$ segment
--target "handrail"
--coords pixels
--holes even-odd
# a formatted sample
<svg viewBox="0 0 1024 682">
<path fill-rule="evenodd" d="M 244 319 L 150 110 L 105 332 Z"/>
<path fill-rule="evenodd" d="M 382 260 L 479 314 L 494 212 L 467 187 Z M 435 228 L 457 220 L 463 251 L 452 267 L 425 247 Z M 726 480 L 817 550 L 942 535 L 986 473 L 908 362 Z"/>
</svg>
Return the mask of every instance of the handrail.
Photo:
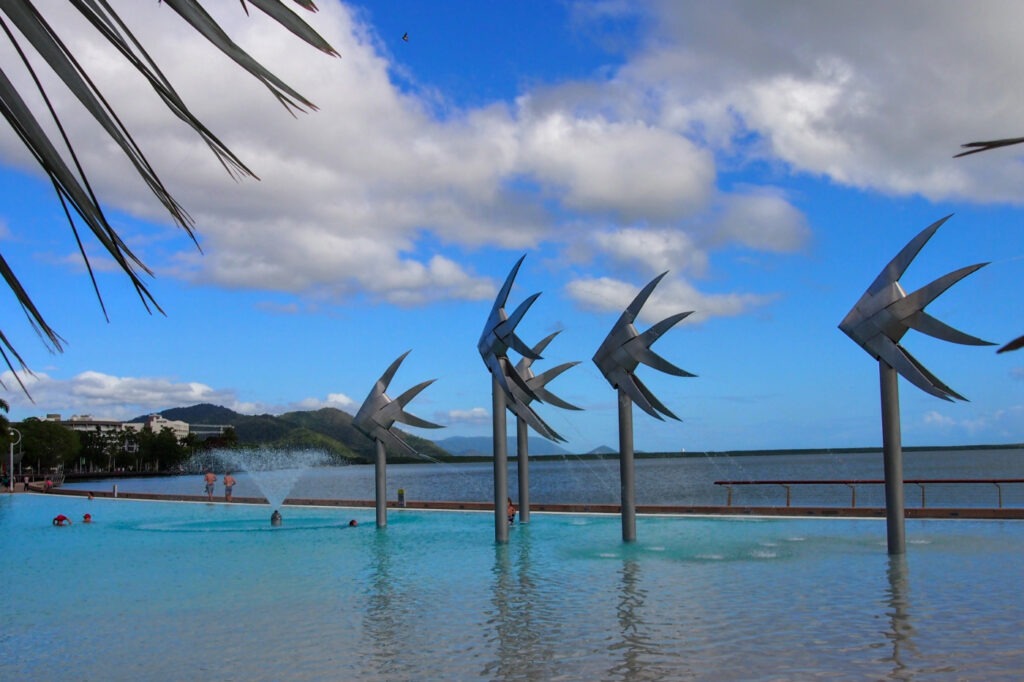
<svg viewBox="0 0 1024 682">
<path fill-rule="evenodd" d="M 786 489 L 786 507 L 791 507 L 791 485 L 845 485 L 851 488 L 851 507 L 856 509 L 856 485 L 881 485 L 885 483 L 885 479 L 811 479 L 795 480 L 773 479 L 771 480 L 733 480 L 715 481 L 714 485 L 725 486 L 727 490 L 727 506 L 732 506 L 732 487 L 744 485 L 777 485 Z M 996 487 L 998 496 L 998 509 L 1003 507 L 1002 489 L 1001 484 L 1024 483 L 1024 478 L 987 478 L 985 479 L 904 479 L 903 484 L 919 485 L 921 492 L 921 504 L 922 508 L 926 507 L 925 485 L 932 484 L 991 484 Z"/>
</svg>

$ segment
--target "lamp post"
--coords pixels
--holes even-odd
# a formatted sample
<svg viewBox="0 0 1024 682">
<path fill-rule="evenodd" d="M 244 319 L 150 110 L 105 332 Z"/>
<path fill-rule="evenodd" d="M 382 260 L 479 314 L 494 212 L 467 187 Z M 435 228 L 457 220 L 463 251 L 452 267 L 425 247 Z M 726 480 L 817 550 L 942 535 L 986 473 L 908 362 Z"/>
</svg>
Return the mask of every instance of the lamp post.
<svg viewBox="0 0 1024 682">
<path fill-rule="evenodd" d="M 9 428 L 10 435 L 16 435 L 18 439 L 10 441 L 9 452 L 8 474 L 9 486 L 9 491 L 13 493 L 15 488 L 13 469 L 14 455 L 14 446 L 21 442 L 21 434 L 16 428 Z"/>
</svg>

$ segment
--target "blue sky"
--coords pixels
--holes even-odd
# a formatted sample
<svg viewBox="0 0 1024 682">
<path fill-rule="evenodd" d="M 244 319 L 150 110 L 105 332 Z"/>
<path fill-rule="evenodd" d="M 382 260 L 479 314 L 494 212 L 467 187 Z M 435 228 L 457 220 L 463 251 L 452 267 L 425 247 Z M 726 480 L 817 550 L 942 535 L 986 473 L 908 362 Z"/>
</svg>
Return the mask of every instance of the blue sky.
<svg viewBox="0 0 1024 682">
<path fill-rule="evenodd" d="M 262 178 L 235 182 L 116 60 L 104 59 L 88 29 L 68 33 L 171 191 L 195 218 L 201 252 L 168 221 L 92 124 L 58 88 L 52 93 L 107 209 L 128 243 L 156 273 L 149 285 L 167 315 L 147 313 L 125 279 L 90 245 L 110 320 L 105 321 L 60 208 L 10 132 L 0 133 L 0 249 L 66 343 L 63 354 L 47 351 L 7 293 L 4 329 L 31 367 L 31 403 L 6 375 L 12 420 L 52 413 L 120 419 L 206 401 L 251 414 L 335 406 L 353 412 L 391 360 L 411 349 L 389 393 L 436 378 L 408 409 L 447 428 L 416 434 L 434 437 L 490 435 L 490 380 L 475 346 L 498 287 L 520 255 L 527 255 L 509 300 L 510 309 L 534 292 L 543 292 L 518 329 L 528 343 L 562 329 L 534 371 L 575 359 L 582 363 L 549 385 L 557 395 L 585 409 L 575 413 L 540 404 L 537 411 L 579 452 L 617 444 L 616 396 L 590 359 L 625 305 L 654 275 L 669 271 L 636 324 L 640 330 L 678 311 L 695 313 L 656 342 L 655 351 L 698 378 L 678 379 L 641 367 L 637 374 L 682 421 L 659 421 L 635 411 L 637 450 L 867 447 L 881 444 L 877 364 L 836 327 L 888 260 L 927 224 L 953 213 L 901 280 L 908 292 L 966 264 L 991 262 L 930 304 L 928 312 L 962 331 L 1002 344 L 1024 333 L 1020 284 L 1024 271 L 1024 146 L 953 160 L 961 142 L 1024 134 L 1018 27 L 1024 11 L 1017 3 L 546 2 L 338 3 L 325 0 L 309 19 L 343 56 L 335 60 L 307 48 L 256 13 L 248 17 L 232 2 L 212 8 L 241 44 L 320 107 L 293 119 L 262 87 L 205 46 L 163 5 L 119 2 L 192 109 Z M 900 381 L 905 445 L 1024 442 L 1024 354 L 948 344 L 911 331 L 902 345 L 969 402 L 946 403 Z"/>
</svg>

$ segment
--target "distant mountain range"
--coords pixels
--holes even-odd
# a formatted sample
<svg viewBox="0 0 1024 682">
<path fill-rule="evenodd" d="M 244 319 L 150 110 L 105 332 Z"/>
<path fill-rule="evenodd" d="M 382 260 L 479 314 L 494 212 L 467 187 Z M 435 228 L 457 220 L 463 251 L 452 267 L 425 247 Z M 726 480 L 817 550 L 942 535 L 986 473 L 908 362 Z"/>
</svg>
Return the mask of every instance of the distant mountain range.
<svg viewBox="0 0 1024 682">
<path fill-rule="evenodd" d="M 171 408 L 158 413 L 167 419 L 199 425 L 223 425 L 233 427 L 240 444 L 291 449 L 314 449 L 323 450 L 341 459 L 357 462 L 372 462 L 375 458 L 375 444 L 352 425 L 353 415 L 335 408 L 324 408 L 313 411 L 298 411 L 277 415 L 243 415 L 224 407 L 210 404 L 200 404 L 189 407 Z M 451 454 L 431 441 L 395 429 L 407 443 L 427 459 L 452 460 Z M 389 462 L 409 459 L 403 453 L 388 451 Z M 131 421 L 145 421 L 145 415 Z"/>
<path fill-rule="evenodd" d="M 295 449 L 307 448 L 324 450 L 342 459 L 358 462 L 373 462 L 375 457 L 375 445 L 352 425 L 353 415 L 335 408 L 324 408 L 312 411 L 298 411 L 277 415 L 242 415 L 228 408 L 211 404 L 199 404 L 189 407 L 170 408 L 159 413 L 163 418 L 198 425 L 217 425 L 232 426 L 241 444 L 248 445 Z M 452 437 L 432 441 L 395 429 L 400 436 L 424 458 L 445 461 L 458 457 L 479 456 L 492 457 L 492 437 Z M 530 455 L 568 455 L 572 454 L 556 444 L 541 437 L 529 437 L 528 442 Z M 508 451 L 511 458 L 516 454 L 516 438 L 509 438 Z M 389 462 L 407 459 L 400 453 L 388 451 Z M 604 447 L 593 450 L 593 454 L 613 453 L 610 448 Z M 147 414 L 134 418 L 131 422 L 145 422 Z"/>
</svg>

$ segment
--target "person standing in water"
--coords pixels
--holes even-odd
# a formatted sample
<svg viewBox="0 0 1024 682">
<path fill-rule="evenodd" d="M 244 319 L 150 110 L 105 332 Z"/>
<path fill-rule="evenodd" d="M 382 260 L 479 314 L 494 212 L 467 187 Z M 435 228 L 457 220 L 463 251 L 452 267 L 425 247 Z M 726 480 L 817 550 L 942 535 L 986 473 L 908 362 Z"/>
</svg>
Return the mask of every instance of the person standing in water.
<svg viewBox="0 0 1024 682">
<path fill-rule="evenodd" d="M 214 489 L 217 477 L 211 470 L 207 469 L 204 477 L 205 483 L 205 490 L 209 501 L 213 502 Z"/>
<path fill-rule="evenodd" d="M 225 488 L 225 498 L 228 502 L 232 501 L 233 488 L 236 482 L 236 480 L 229 470 L 225 475 L 223 481 Z"/>
</svg>

